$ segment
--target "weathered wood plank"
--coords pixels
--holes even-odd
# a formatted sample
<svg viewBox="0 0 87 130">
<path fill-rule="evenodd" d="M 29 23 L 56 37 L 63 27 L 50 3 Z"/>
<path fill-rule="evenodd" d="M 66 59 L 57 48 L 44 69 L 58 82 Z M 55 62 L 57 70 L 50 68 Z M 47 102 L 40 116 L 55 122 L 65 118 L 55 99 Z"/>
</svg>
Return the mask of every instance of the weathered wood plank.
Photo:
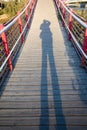
<svg viewBox="0 0 87 130">
<path fill-rule="evenodd" d="M 75 84 L 79 85 L 77 84 L 81 85 L 85 85 L 83 84 L 87 85 L 87 81 L 86 77 L 81 77 L 83 78 L 79 77 L 69 77 L 71 76 L 67 77 L 68 76 L 64 77 L 61 77 L 63 76 L 59 77 L 55 76 L 55 73 L 54 75 L 53 73 L 54 77 L 53 76 L 51 81 L 51 76 L 48 76 L 48 81 L 47 79 L 48 83 L 52 83 L 51 82 L 55 85 L 59 84 L 58 85 L 61 83 L 62 84 L 74 84 L 77 85 Z M 31 75 L 31 76 L 23 78 L 24 77 L 20 78 L 22 77 L 16 78 L 17 77 L 13 78 L 7 79 L 10 80 L 10 83 L 15 84 L 13 83 L 20 84 L 21 86 L 21 82 L 25 83 L 25 85 L 28 84 L 30 85 L 31 83 L 31 85 L 40 83 L 41 78 L 42 77 L 37 75 L 36 77 L 33 75 Z M 43 76 L 43 80 L 46 80 L 46 78 L 44 74 Z M 44 81 L 44 85 L 45 83 L 47 81 Z M 35 79 L 35 81 L 32 80 Z"/>
<path fill-rule="evenodd" d="M 18 78 L 20 78 L 24 76 L 27 76 L 27 79 L 29 77 L 30 78 L 32 76 L 36 76 L 34 77 L 38 76 L 42 76 L 41 75 L 44 76 L 45 76 L 44 72 L 43 75 L 42 74 L 42 72 L 37 70 L 31 69 L 33 70 L 28 71 L 30 70 L 25 71 L 23 70 L 17 72 L 17 71 L 13 73 L 15 75 L 11 77 L 16 77 L 16 76 L 18 72 Z M 82 79 L 83 76 L 84 80 L 86 80 L 86 74 L 82 73 L 84 72 L 78 72 L 76 75 L 76 72 L 74 72 L 72 73 L 67 71 L 66 73 L 62 70 L 63 71 L 58 71 L 58 75 L 57 73 L 58 78 L 64 77 L 68 77 L 75 78 L 75 77 L 81 79 Z M 50 75 L 53 74 L 51 73 L 56 74 L 52 72 L 54 71 L 50 72 L 52 71 L 48 71 L 48 75 L 52 76 Z M 73 70 L 72 69 L 72 71 L 73 71 Z"/>
<path fill-rule="evenodd" d="M 23 95 L 30 96 L 37 96 L 41 95 L 41 89 L 35 90 L 34 88 L 32 91 L 30 87 L 29 90 L 25 88 L 24 88 L 22 91 L 20 87 L 20 90 L 16 88 L 16 90 L 5 90 L 4 94 L 3 91 L 0 91 L 0 96 L 3 92 L 3 96 L 25 96 Z M 63 95 L 80 95 L 81 93 L 78 89 L 78 91 L 76 91 L 72 89 L 67 89 L 69 90 L 65 89 L 59 89 L 58 91 L 56 87 L 53 91 L 51 88 L 48 92 L 48 96 L 51 96 L 54 91 L 55 95 L 58 95 L 56 94 L 61 93 L 61 97 Z M 83 91 L 82 94 L 82 96 L 85 95 L 83 96 L 87 95 L 87 91 Z M 47 92 L 46 88 L 44 88 L 43 94 L 45 97 L 46 94 L 46 90 Z"/>
<path fill-rule="evenodd" d="M 18 95 L 16 96 L 12 95 L 14 96 L 2 96 L 0 99 L 0 101 L 17 101 L 15 100 L 20 101 L 39 101 L 39 103 L 42 99 L 43 102 L 48 100 L 47 99 L 47 98 L 51 101 L 52 101 L 54 97 L 56 99 L 54 100 L 55 102 L 58 101 L 63 101 L 61 100 L 66 101 L 77 101 L 81 100 L 82 97 L 83 101 L 87 101 L 87 95 L 84 96 L 83 94 L 81 98 L 77 95 L 61 95 L 61 98 L 60 95 L 55 95 L 55 92 L 54 94 L 53 92 L 54 96 L 50 95 L 52 96 L 44 95 L 40 96 L 42 95 L 36 96 L 30 96 L 26 95 L 22 96 Z"/>
<path fill-rule="evenodd" d="M 59 81 L 60 82 L 56 83 L 58 81 L 55 82 L 54 80 L 51 84 L 51 81 L 48 81 L 48 86 L 51 86 L 53 82 L 53 86 L 62 86 L 66 85 L 64 86 L 70 86 L 72 84 L 74 86 L 82 86 L 83 84 L 83 86 L 87 85 L 87 82 L 86 81 L 82 82 L 81 79 L 79 82 L 78 80 L 72 81 L 74 80 L 68 81 L 61 81 L 63 80 Z M 24 80 L 20 80 L 19 78 L 19 81 L 14 80 L 14 81 L 6 83 L 5 82 L 5 86 L 7 84 L 9 86 L 36 86 L 34 85 L 39 86 L 41 86 L 41 83 L 39 81 L 35 81 L 35 79 L 33 82 L 33 79 L 30 80 L 31 82 L 25 80 L 25 83 Z M 44 81 L 43 86 L 46 86 L 47 83 L 45 82 Z M 58 84 L 59 84 L 60 85 L 58 85 Z"/>
<path fill-rule="evenodd" d="M 36 85 L 31 85 L 29 86 L 28 84 L 24 85 L 17 85 L 19 84 L 11 85 L 11 84 L 6 86 L 4 85 L 3 84 L 1 91 L 6 90 L 6 91 L 9 90 L 7 91 L 12 90 L 10 91 L 15 90 L 25 90 L 29 91 L 30 90 L 41 91 L 41 84 L 40 86 Z M 86 92 L 87 85 L 85 84 L 86 85 L 81 85 L 77 84 L 79 85 L 73 84 L 73 87 L 72 85 L 68 85 L 64 84 L 62 85 L 56 86 L 56 84 L 54 90 L 58 90 L 56 91 L 61 90 L 59 91 L 63 90 L 67 90 L 78 91 L 82 93 L 84 93 L 84 90 Z M 53 89 L 52 85 L 49 85 L 48 88 L 47 86 L 48 90 L 52 90 Z M 43 85 L 43 91 L 44 89 L 45 91 L 46 87 L 43 83 L 42 87 Z"/>
<path fill-rule="evenodd" d="M 43 115 L 43 116 L 47 116 L 48 115 L 47 110 L 48 109 L 43 108 L 43 110 L 40 109 L 42 108 L 39 107 L 37 108 L 31 108 L 33 109 L 29 108 L 25 108 L 17 109 L 19 108 L 14 109 L 16 108 L 12 109 L 1 109 L 0 112 L 0 117 L 40 117 L 41 115 L 41 111 L 44 111 L 45 111 Z M 83 116 L 87 116 L 87 108 L 81 108 L 77 107 L 79 108 L 73 108 L 73 106 L 71 111 L 71 108 L 63 108 L 63 113 L 65 117 L 68 116 L 73 116 L 71 117 L 76 116 L 80 116 L 78 117 Z M 57 111 L 49 106 L 50 110 L 49 114 L 50 114 L 51 117 L 58 116 L 62 116 L 61 109 L 62 108 L 55 108 L 58 109 L 58 112 L 55 116 L 55 111 Z"/>
<path fill-rule="evenodd" d="M 2 126 L 1 128 L 0 126 L 0 130 L 29 130 L 27 129 L 32 130 L 39 130 L 39 126 L 11 126 L 13 127 L 9 126 Z M 78 130 L 76 129 L 83 130 L 87 130 L 87 126 L 78 126 L 71 125 L 67 126 L 67 129 L 72 130 Z M 49 129 L 51 130 L 55 130 L 56 128 L 56 127 L 61 130 L 63 130 L 64 126 L 63 125 L 61 126 L 62 125 L 58 126 L 60 125 L 57 126 L 49 125 Z M 46 129 L 47 125 L 46 127 L 45 125 L 41 128 Z"/>
<path fill-rule="evenodd" d="M 0 126 L 10 126 L 8 125 L 12 126 L 16 126 L 25 125 L 30 126 L 28 125 L 32 126 L 31 125 L 33 126 L 36 125 L 40 126 L 39 125 L 60 125 L 58 124 L 63 125 L 65 125 L 63 121 L 63 118 L 65 118 L 62 116 L 57 117 L 59 121 L 60 122 L 56 122 L 55 117 L 50 117 L 49 120 L 49 124 L 47 121 L 41 122 L 41 124 L 40 123 L 40 117 L 13 117 L 15 118 L 9 117 L 7 117 L 3 118 L 5 117 L 0 118 Z M 81 116 L 79 119 L 79 116 L 74 116 L 76 117 L 73 116 L 69 116 L 71 117 L 66 117 L 66 121 L 68 126 L 69 124 L 72 125 L 82 125 L 87 126 L 87 117 L 85 116 Z M 47 120 L 48 117 L 44 116 L 46 117 L 41 117 L 43 120 Z"/>
<path fill-rule="evenodd" d="M 0 101 L 0 108 L 1 110 L 4 109 L 32 109 L 30 110 L 35 109 L 40 109 L 41 107 L 41 102 L 37 101 L 7 101 L 9 102 L 5 101 L 1 101 L 3 102 Z M 65 110 L 65 108 L 69 108 L 73 111 L 74 108 L 78 108 L 76 109 L 81 108 L 84 110 L 84 108 L 87 108 L 87 106 L 85 104 L 84 105 L 82 101 L 61 101 L 63 102 L 59 101 L 55 101 L 55 108 L 58 109 L 56 108 L 61 109 L 61 104 L 63 109 L 64 108 Z M 54 109 L 54 104 L 53 100 L 48 102 L 46 100 L 45 102 L 44 100 L 43 105 L 44 103 L 43 108 L 46 108 L 47 106 L 47 102 L 50 110 L 50 108 L 53 109 Z M 83 112 L 84 114 L 84 111 Z"/>
<path fill-rule="evenodd" d="M 68 41 L 65 30 L 61 26 L 61 22 L 59 26 L 59 22 L 57 19 L 55 11 L 53 4 L 51 0 L 47 1 L 47 0 L 41 1 L 43 0 L 38 0 L 36 11 L 32 25 L 32 26 L 22 50 L 22 52 L 19 57 L 16 58 L 16 64 L 13 72 L 9 74 L 0 91 L 0 130 L 57 130 L 66 130 L 66 126 L 68 130 L 87 130 L 87 74 L 85 70 L 80 67 L 80 61 L 74 49 L 69 41 Z M 44 18 L 50 25 L 46 30 L 42 39 L 41 36 L 41 32 L 44 32 L 45 27 L 42 27 L 43 22 Z"/>
</svg>

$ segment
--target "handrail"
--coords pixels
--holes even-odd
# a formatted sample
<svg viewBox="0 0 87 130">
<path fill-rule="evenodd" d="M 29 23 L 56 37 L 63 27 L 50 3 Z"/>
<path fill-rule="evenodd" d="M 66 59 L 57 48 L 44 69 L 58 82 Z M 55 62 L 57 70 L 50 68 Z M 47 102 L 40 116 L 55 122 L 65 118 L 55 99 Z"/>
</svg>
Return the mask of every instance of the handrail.
<svg viewBox="0 0 87 130">
<path fill-rule="evenodd" d="M 1 80 L 4 76 L 4 74 L 5 74 L 7 70 L 12 70 L 12 62 L 20 47 L 24 41 L 24 36 L 25 36 L 27 31 L 30 27 L 31 22 L 35 6 L 36 6 L 37 0 L 29 0 L 29 2 L 26 6 L 22 12 L 18 13 L 17 17 L 14 18 L 10 23 L 5 26 L 2 24 L 0 24 L 0 82 Z M 8 66 L 9 64 L 9 69 L 8 68 Z M 7 65 L 7 61 L 8 63 Z"/>
<path fill-rule="evenodd" d="M 64 19 L 60 11 L 59 9 L 59 11 L 60 13 L 65 25 L 72 37 L 74 41 L 78 47 L 81 51 L 85 58 L 87 59 L 87 56 L 82 49 L 78 42 L 73 34 L 70 30 L 65 21 L 64 20 Z"/>
<path fill-rule="evenodd" d="M 85 23 L 79 18 L 70 11 L 64 4 L 61 0 L 59 0 L 60 2 L 69 14 L 73 16 L 72 17 L 80 23 L 83 27 L 87 28 L 87 24 Z"/>
<path fill-rule="evenodd" d="M 64 2 L 65 1 L 59 0 L 54 0 L 56 4 L 57 8 L 58 9 L 60 14 L 63 21 L 63 24 L 67 29 L 69 33 L 69 35 L 71 38 L 69 40 L 72 38 L 76 46 L 76 47 L 81 55 L 82 61 L 81 65 L 84 67 L 87 65 L 85 63 L 87 59 L 87 26 L 86 22 L 82 21 L 82 19 L 81 19 L 74 14 L 70 9 L 71 8 L 68 8 Z M 72 32 L 74 28 L 73 28 L 75 24 L 75 22 L 73 26 L 73 23 L 75 20 L 80 26 L 82 26 L 84 29 L 83 40 L 82 47 L 80 44 L 77 38 L 78 34 L 77 35 L 76 37 L 73 32 Z M 68 18 L 68 22 L 67 24 L 66 17 L 67 17 L 66 14 L 70 15 L 69 16 Z M 74 21 L 72 20 L 74 19 Z"/>
<path fill-rule="evenodd" d="M 0 72 L 1 72 L 6 63 L 11 55 L 14 49 L 18 43 L 18 41 L 19 41 L 21 37 L 24 32 L 24 31 L 26 28 L 28 23 L 31 16 L 29 16 L 28 20 L 23 30 L 22 31 L 22 32 L 17 40 L 15 44 L 11 50 L 9 54 L 3 63 L 1 67 L 0 65 Z M 19 17 L 18 16 L 18 18 L 19 18 Z"/>
<path fill-rule="evenodd" d="M 5 32 L 14 24 L 25 11 L 28 7 L 30 4 L 32 0 L 30 0 L 28 4 L 24 9 L 16 18 L 11 21 L 12 22 L 7 25 L 8 26 L 3 27 L 5 28 L 1 30 L 0 33 L 1 35 L 4 31 Z"/>
</svg>

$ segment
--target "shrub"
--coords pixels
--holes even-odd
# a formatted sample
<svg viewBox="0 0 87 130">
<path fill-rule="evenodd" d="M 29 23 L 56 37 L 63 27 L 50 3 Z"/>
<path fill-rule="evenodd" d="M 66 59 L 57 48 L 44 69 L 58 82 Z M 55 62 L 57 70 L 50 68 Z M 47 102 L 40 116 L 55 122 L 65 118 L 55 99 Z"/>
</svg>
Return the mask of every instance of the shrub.
<svg viewBox="0 0 87 130">
<path fill-rule="evenodd" d="M 19 0 L 9 0 L 9 2 L 5 2 L 4 5 L 5 5 L 3 11 L 1 8 L 0 13 L 1 14 L 7 14 L 9 17 L 10 18 L 14 17 L 17 13 L 19 11 L 23 8 L 24 4 L 30 0 L 20 0 L 20 3 Z M 1 22 L 1 21 L 0 20 L 0 22 Z"/>
<path fill-rule="evenodd" d="M 1 8 L 0 10 L 0 15 L 4 14 L 3 13 L 3 10 Z"/>
</svg>

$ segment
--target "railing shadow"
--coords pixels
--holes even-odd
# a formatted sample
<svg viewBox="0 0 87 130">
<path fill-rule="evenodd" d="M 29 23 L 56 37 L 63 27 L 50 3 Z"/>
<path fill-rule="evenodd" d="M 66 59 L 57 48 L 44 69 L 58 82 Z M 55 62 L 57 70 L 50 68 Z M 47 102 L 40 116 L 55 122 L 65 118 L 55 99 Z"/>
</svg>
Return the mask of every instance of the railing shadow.
<svg viewBox="0 0 87 130">
<path fill-rule="evenodd" d="M 5 24 L 5 27 L 6 25 L 8 29 L 6 30 L 5 28 L 5 32 L 7 33 L 6 37 L 8 44 L 9 51 L 12 51 L 11 56 L 10 56 L 12 60 L 12 65 L 13 69 L 14 69 L 19 56 L 18 57 L 20 49 L 24 47 L 23 46 L 26 40 L 31 27 L 32 22 L 34 15 L 34 11 L 36 7 L 37 1 L 37 0 L 33 1 L 31 1 L 26 4 L 28 4 L 28 8 L 27 6 L 26 11 L 24 9 L 22 10 L 20 18 L 22 19 L 18 20 L 22 22 L 17 22 L 18 17 L 17 19 L 14 18 L 16 18 L 16 16 L 10 20 L 10 21 Z M 5 89 L 5 84 L 3 89 L 2 87 L 5 81 L 6 82 L 7 82 L 9 78 L 11 74 L 9 71 L 9 68 L 6 66 L 5 66 L 1 73 L 0 78 L 0 97 Z M 15 44 L 16 44 L 16 45 L 13 50 L 13 51 L 9 49 L 12 49 Z M 23 36 L 20 37 L 20 34 L 21 36 L 22 31 L 23 32 Z M 13 20 L 15 19 L 16 21 L 14 23 Z M 0 39 L 2 43 L 2 41 L 4 40 Z M 3 59 L 3 63 L 4 61 L 6 59 Z M 29 6 L 32 4 L 32 7 Z M 18 40 L 19 38 L 19 36 L 20 38 L 20 40 Z M 9 29 L 8 27 L 9 24 Z M 23 37 L 22 38 L 21 40 L 21 38 L 21 37 Z M 3 57 L 2 55 L 2 57 L 1 60 Z M 22 16 L 23 14 L 23 18 Z M 19 26 L 20 25 L 22 26 Z M 7 78 L 8 76 L 8 79 Z"/>
<path fill-rule="evenodd" d="M 49 97 L 48 99 L 48 91 L 49 87 L 51 87 L 52 85 L 53 100 L 55 116 L 56 123 L 55 124 L 55 130 L 61 130 L 59 129 L 66 130 L 66 125 L 65 118 L 63 114 L 62 106 L 62 102 L 61 98 L 59 85 L 58 80 L 57 72 L 56 70 L 55 61 L 53 53 L 53 44 L 52 33 L 50 29 L 50 25 L 51 23 L 47 20 L 43 20 L 43 22 L 40 27 L 41 30 L 40 37 L 42 41 L 42 63 L 41 80 L 41 110 L 40 121 L 40 125 L 39 130 L 41 130 L 46 129 L 44 130 L 49 130 L 49 125 L 51 125 L 51 123 L 54 122 L 54 118 L 52 122 L 51 121 L 50 123 L 50 118 L 53 118 L 49 116 L 49 102 L 52 100 L 50 96 Z M 51 85 L 49 85 L 48 80 L 47 73 L 50 69 L 51 81 Z M 48 67 L 48 62 L 50 67 L 49 69 Z"/>
<path fill-rule="evenodd" d="M 87 106 L 87 72 L 85 68 L 84 70 L 81 66 L 81 59 L 79 57 L 77 52 L 76 52 L 72 42 L 68 40 L 68 34 L 66 30 L 62 25 L 61 20 L 60 22 L 60 29 L 61 31 L 65 42 L 64 43 L 66 47 L 66 51 L 65 54 L 66 52 L 65 56 L 66 54 L 69 58 L 68 63 L 71 69 L 74 76 L 70 77 L 73 79 L 71 79 L 71 83 L 73 91 L 74 93 L 74 91 L 76 92 L 77 90 L 77 96 L 78 94 L 81 100 L 84 104 L 85 105 Z M 72 50 L 72 51 L 69 50 L 73 49 Z"/>
<path fill-rule="evenodd" d="M 17 53 L 16 54 L 12 64 L 13 64 L 13 70 L 11 71 L 10 72 L 8 68 L 8 70 L 2 83 L 0 86 L 0 98 L 2 96 L 5 90 L 8 83 L 10 79 L 16 64 L 19 58 L 21 53 L 22 53 L 23 46 L 23 45 L 19 47 L 21 48 L 19 48 Z"/>
</svg>

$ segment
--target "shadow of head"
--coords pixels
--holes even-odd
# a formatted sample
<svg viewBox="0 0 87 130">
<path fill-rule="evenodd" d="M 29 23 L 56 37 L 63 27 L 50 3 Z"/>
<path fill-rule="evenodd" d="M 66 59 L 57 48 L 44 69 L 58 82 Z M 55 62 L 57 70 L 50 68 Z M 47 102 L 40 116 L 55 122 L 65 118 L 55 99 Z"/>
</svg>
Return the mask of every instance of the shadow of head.
<svg viewBox="0 0 87 130">
<path fill-rule="evenodd" d="M 47 20 L 43 20 L 43 22 L 40 27 L 41 31 L 42 30 L 46 28 L 50 28 L 49 27 L 51 23 Z"/>
</svg>

